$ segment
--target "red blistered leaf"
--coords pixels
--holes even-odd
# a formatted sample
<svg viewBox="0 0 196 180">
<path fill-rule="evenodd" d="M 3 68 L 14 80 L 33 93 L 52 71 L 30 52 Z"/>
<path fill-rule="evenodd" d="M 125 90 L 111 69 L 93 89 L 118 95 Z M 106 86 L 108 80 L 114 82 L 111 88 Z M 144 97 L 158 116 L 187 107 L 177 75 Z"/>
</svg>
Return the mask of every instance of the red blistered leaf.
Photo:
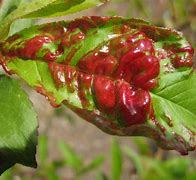
<svg viewBox="0 0 196 180">
<path fill-rule="evenodd" d="M 118 100 L 118 107 L 121 119 L 123 119 L 123 124 L 124 122 L 125 126 L 129 126 L 135 124 L 141 124 L 145 122 L 149 113 L 151 100 L 150 94 L 148 92 L 141 89 L 134 89 L 127 83 L 122 81 L 118 81 L 120 82 L 117 82 L 117 88 L 118 96 L 117 94 Z"/>
<path fill-rule="evenodd" d="M 110 114 L 114 114 L 114 110 L 115 112 L 117 102 L 116 89 L 114 81 L 110 80 L 110 79 L 103 76 L 96 76 L 94 79 L 93 87 L 94 89 L 96 102 L 99 110 L 103 112 L 103 113 Z"/>
<path fill-rule="evenodd" d="M 159 28 L 141 20 L 133 19 L 125 19 L 117 17 L 94 17 L 86 17 L 66 23 L 62 22 L 54 23 L 35 27 L 41 33 L 35 34 L 30 29 L 21 32 L 17 35 L 12 36 L 1 45 L 2 52 L 1 63 L 5 69 L 16 73 L 27 81 L 31 86 L 35 87 L 50 100 L 52 105 L 59 104 L 65 104 L 80 116 L 94 124 L 105 132 L 116 135 L 141 135 L 150 137 L 156 140 L 161 147 L 168 149 L 175 149 L 184 154 L 195 148 L 195 136 L 193 122 L 196 116 L 194 106 L 195 103 L 194 98 L 190 98 L 190 93 L 195 96 L 191 86 L 195 83 L 195 73 L 192 67 L 194 50 L 180 32 L 164 28 Z M 29 71 L 24 71 L 18 66 L 22 64 L 22 67 L 31 67 Z M 30 34 L 27 38 L 23 38 L 27 32 Z M 166 117 L 171 117 L 170 123 Z M 26 77 L 27 72 L 32 76 Z M 186 101 L 190 101 L 193 105 L 191 105 Z"/>
</svg>

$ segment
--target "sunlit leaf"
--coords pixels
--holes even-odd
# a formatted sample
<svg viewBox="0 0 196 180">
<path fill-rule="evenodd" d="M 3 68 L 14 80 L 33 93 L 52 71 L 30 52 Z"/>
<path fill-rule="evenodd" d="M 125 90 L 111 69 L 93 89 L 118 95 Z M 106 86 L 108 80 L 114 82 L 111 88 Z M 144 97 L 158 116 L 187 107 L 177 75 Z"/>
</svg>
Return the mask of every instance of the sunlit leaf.
<svg viewBox="0 0 196 180">
<path fill-rule="evenodd" d="M 195 149 L 196 89 L 196 73 L 192 66 L 194 50 L 184 36 L 180 33 L 176 31 L 164 28 L 154 26 L 144 21 L 136 19 L 125 19 L 117 17 L 97 17 L 85 17 L 69 22 L 61 22 L 38 26 L 26 29 L 11 37 L 2 44 L 2 52 L 3 56 L 1 59 L 4 69 L 8 69 L 11 73 L 15 73 L 25 80 L 28 84 L 47 97 L 53 106 L 65 105 L 75 112 L 84 119 L 94 124 L 105 132 L 110 134 L 122 136 L 144 136 L 152 138 L 164 149 L 174 149 L 184 154 Z"/>
<path fill-rule="evenodd" d="M 0 25 L 0 39 L 2 39 L 6 38 L 9 32 L 10 27 L 13 22 L 18 19 L 29 18 L 37 18 L 46 17 L 44 18 L 61 16 L 77 12 L 91 7 L 100 5 L 107 1 L 104 0 L 33 0 L 33 1 L 21 3 L 16 10 L 11 13 L 5 18 L 3 20 Z M 7 11 L 6 12 L 7 7 L 3 7 L 2 13 L 2 17 Z M 13 2 L 11 1 L 9 2 L 11 3 L 6 6 L 12 6 Z"/>
</svg>

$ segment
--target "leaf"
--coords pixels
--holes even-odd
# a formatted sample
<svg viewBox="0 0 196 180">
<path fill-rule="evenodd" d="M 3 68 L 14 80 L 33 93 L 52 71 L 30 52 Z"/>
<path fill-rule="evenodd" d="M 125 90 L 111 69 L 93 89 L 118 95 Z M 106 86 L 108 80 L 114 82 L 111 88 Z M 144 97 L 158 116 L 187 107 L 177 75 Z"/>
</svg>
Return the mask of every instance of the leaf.
<svg viewBox="0 0 196 180">
<path fill-rule="evenodd" d="M 191 163 L 191 159 L 187 158 L 186 159 L 184 158 L 170 158 L 172 159 L 168 159 L 164 164 L 164 166 L 166 170 L 170 174 L 175 178 L 183 179 L 187 179 L 188 174 L 190 173 L 189 170 L 190 172 Z"/>
<path fill-rule="evenodd" d="M 9 32 L 9 29 L 11 25 L 15 20 L 25 18 L 29 18 L 54 17 L 61 16 L 77 12 L 91 7 L 100 5 L 104 2 L 106 2 L 103 0 L 34 0 L 34 1 L 23 3 L 14 11 L 11 13 L 1 22 L 0 27 L 0 40 L 6 38 Z"/>
<path fill-rule="evenodd" d="M 78 174 L 79 176 L 80 174 L 80 176 L 90 172 L 91 171 L 95 170 L 96 169 L 103 164 L 104 160 L 104 157 L 102 156 L 97 156 L 96 158 L 91 161 L 88 165 L 86 165 L 82 168 L 81 169 Z"/>
<path fill-rule="evenodd" d="M 112 180 L 119 180 L 121 179 L 122 171 L 122 153 L 120 147 L 120 146 L 115 139 L 114 141 L 113 139 L 112 144 L 112 150 L 111 148 L 112 159 L 111 166 L 112 170 L 111 168 L 112 176 Z"/>
<path fill-rule="evenodd" d="M 188 79 L 181 81 L 170 86 L 161 91 L 156 94 L 152 94 L 153 103 L 156 108 L 155 107 L 155 112 L 157 119 L 159 119 L 160 124 L 163 124 L 164 126 L 167 130 L 168 134 L 174 134 L 174 138 L 176 138 L 176 146 L 180 146 L 179 147 L 182 151 L 182 153 L 186 153 L 186 147 L 183 147 L 183 139 L 178 135 L 182 135 L 185 141 L 188 142 L 194 146 L 195 142 L 194 135 L 195 129 L 196 109 L 194 105 L 196 101 L 196 73 L 194 72 L 193 71 Z M 182 140 L 182 144 L 179 143 L 178 138 Z"/>
<path fill-rule="evenodd" d="M 136 19 L 125 19 L 117 17 L 85 17 L 69 22 L 64 21 L 45 25 L 31 27 L 20 32 L 6 40 L 2 45 L 2 56 L 1 61 L 2 65 L 7 72 L 16 74 L 26 81 L 29 85 L 48 98 L 51 104 L 56 107 L 63 104 L 75 112 L 84 119 L 92 123 L 105 132 L 109 134 L 123 136 L 144 136 L 152 138 L 164 149 L 174 149 L 184 154 L 195 149 L 195 118 L 196 108 L 195 71 L 192 67 L 194 50 L 182 34 L 176 31 L 164 28 L 154 26 L 147 22 Z"/>
<path fill-rule="evenodd" d="M 17 7 L 20 3 L 20 1 L 10 0 L 1 0 L 0 9 L 0 22 L 11 12 L 17 8 Z"/>
<path fill-rule="evenodd" d="M 12 171 L 10 170 L 5 171 L 0 177 L 0 180 L 12 180 L 13 178 Z"/>
<path fill-rule="evenodd" d="M 147 167 L 145 167 L 145 171 L 143 171 L 142 175 L 142 179 L 147 180 L 149 179 L 156 180 L 157 178 L 161 180 L 165 180 L 166 179 L 171 180 L 173 179 L 171 174 L 168 173 L 164 168 L 161 161 L 154 160 L 154 161 L 149 158 L 146 158 L 146 161 L 148 161 Z"/>
<path fill-rule="evenodd" d="M 109 180 L 109 179 L 103 172 L 99 172 L 96 176 L 96 180 Z"/>
<path fill-rule="evenodd" d="M 46 176 L 48 180 L 60 180 L 60 178 L 57 171 L 56 166 L 55 168 L 53 164 L 50 164 L 47 168 L 43 170 L 44 172 L 42 173 L 45 173 L 45 177 Z"/>
<path fill-rule="evenodd" d="M 130 148 L 126 147 L 123 148 L 123 149 L 125 153 L 132 162 L 137 171 L 137 174 L 141 177 L 142 177 L 142 173 L 143 165 L 141 155 L 138 154 Z"/>
<path fill-rule="evenodd" d="M 15 22 L 11 24 L 8 36 L 11 36 L 20 31 L 23 29 L 31 27 L 33 24 L 33 20 L 31 19 L 18 19 L 20 20 L 16 20 Z"/>
<path fill-rule="evenodd" d="M 19 85 L 18 81 L 9 78 L 2 75 L 0 77 L 0 107 L 1 111 L 0 116 L 0 173 L 2 173 L 10 167 L 17 163 L 32 167 L 36 167 L 36 162 L 35 158 L 37 139 L 37 128 L 38 126 L 37 121 L 36 114 L 33 109 L 32 105 L 28 98 L 26 94 Z"/>
<path fill-rule="evenodd" d="M 43 135 L 39 137 L 39 142 L 38 151 L 40 163 L 42 166 L 46 165 L 47 161 L 48 153 L 48 140 L 46 136 Z"/>
<path fill-rule="evenodd" d="M 74 170 L 74 172 L 78 173 L 77 172 L 83 167 L 83 162 L 82 160 L 78 155 L 71 147 L 64 143 L 60 143 L 59 146 L 59 148 L 63 155 L 64 159 L 66 165 Z"/>
<path fill-rule="evenodd" d="M 2 23 L 1 20 L 2 22 L 4 18 L 5 18 L 11 13 L 19 7 L 17 6 L 19 6 L 23 3 L 27 3 L 31 1 L 31 0 L 2 0 L 2 4 L 0 10 L 0 24 Z M 20 20 L 16 20 L 16 22 L 15 22 L 11 25 L 10 30 L 8 36 L 10 36 L 17 32 L 18 32 L 23 29 L 26 28 L 27 28 L 31 26 L 33 21 L 30 19 L 24 19 Z"/>
<path fill-rule="evenodd" d="M 39 9 L 36 11 L 31 13 L 24 16 L 26 18 L 30 18 L 51 17 L 63 16 L 69 14 L 77 12 L 84 9 L 87 9 L 94 6 L 101 5 L 102 3 L 108 1 L 106 0 L 73 0 L 71 1 L 69 0 L 65 2 L 64 0 L 56 0 L 54 3 L 50 4 L 45 7 L 44 8 L 44 12 L 43 9 Z"/>
<path fill-rule="evenodd" d="M 139 153 L 143 155 L 151 155 L 151 151 L 150 146 L 147 140 L 148 139 L 145 139 L 141 137 L 137 137 L 133 138 L 134 145 L 135 144 L 136 144 L 138 149 Z"/>
</svg>

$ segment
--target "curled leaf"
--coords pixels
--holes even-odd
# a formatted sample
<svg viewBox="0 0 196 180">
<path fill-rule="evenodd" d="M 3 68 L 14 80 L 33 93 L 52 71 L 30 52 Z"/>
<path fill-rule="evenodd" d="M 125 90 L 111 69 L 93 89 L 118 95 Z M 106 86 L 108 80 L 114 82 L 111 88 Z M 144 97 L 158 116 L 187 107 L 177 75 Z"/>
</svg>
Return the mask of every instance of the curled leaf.
<svg viewBox="0 0 196 180">
<path fill-rule="evenodd" d="M 60 22 L 37 26 L 22 31 L 7 39 L 1 46 L 2 52 L 1 63 L 5 70 L 10 74 L 15 73 L 25 80 L 28 84 L 47 97 L 53 106 L 58 106 L 64 104 L 86 120 L 94 124 L 105 132 L 110 134 L 122 136 L 146 136 L 155 140 L 162 148 L 169 149 L 174 149 L 184 154 L 195 149 L 196 141 L 195 143 L 196 95 L 196 74 L 193 68 L 193 58 L 194 50 L 181 33 L 173 30 L 154 26 L 149 23 L 142 20 L 134 19 L 125 19 L 118 17 L 101 17 L 93 16 L 91 17 L 85 17 L 68 22 Z"/>
</svg>

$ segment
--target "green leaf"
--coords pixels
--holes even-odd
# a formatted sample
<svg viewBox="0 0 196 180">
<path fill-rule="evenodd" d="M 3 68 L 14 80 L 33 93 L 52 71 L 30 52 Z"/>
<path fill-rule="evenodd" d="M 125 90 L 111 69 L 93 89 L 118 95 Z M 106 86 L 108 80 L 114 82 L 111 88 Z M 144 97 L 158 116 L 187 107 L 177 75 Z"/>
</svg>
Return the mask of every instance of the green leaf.
<svg viewBox="0 0 196 180">
<path fill-rule="evenodd" d="M 78 175 L 80 175 L 78 176 L 83 175 L 90 172 L 91 171 L 95 170 L 96 169 L 103 164 L 104 160 L 104 157 L 102 156 L 97 156 L 96 158 L 92 160 L 89 164 L 84 166 L 79 172 Z"/>
<path fill-rule="evenodd" d="M 19 19 L 15 21 L 15 22 L 11 24 L 8 36 L 11 36 L 16 33 L 22 30 L 23 29 L 31 27 L 33 24 L 33 20 L 31 19 Z"/>
<path fill-rule="evenodd" d="M 8 170 L 6 171 L 0 176 L 0 180 L 13 180 L 13 177 L 12 170 Z"/>
<path fill-rule="evenodd" d="M 137 173 L 141 178 L 142 176 L 143 171 L 142 171 L 144 167 L 142 162 L 142 158 L 141 155 L 138 154 L 130 148 L 126 146 L 126 147 L 123 148 L 123 149 L 125 153 L 132 162 L 137 171 Z"/>
<path fill-rule="evenodd" d="M 0 116 L 0 173 L 2 173 L 7 169 L 17 163 L 32 167 L 36 167 L 36 162 L 35 158 L 37 139 L 37 128 L 38 126 L 37 121 L 36 114 L 33 109 L 32 105 L 28 98 L 26 94 L 21 88 L 18 81 L 9 78 L 4 76 L 0 76 L 0 107 L 1 111 Z"/>
<path fill-rule="evenodd" d="M 151 151 L 150 146 L 147 140 L 147 137 L 146 139 L 142 137 L 134 137 L 133 140 L 134 144 L 136 144 L 138 149 L 139 153 L 145 155 L 150 155 L 151 153 Z"/>
<path fill-rule="evenodd" d="M 42 135 L 38 137 L 40 138 L 39 139 L 38 152 L 40 164 L 43 166 L 46 165 L 47 161 L 48 153 L 48 140 L 46 136 Z"/>
<path fill-rule="evenodd" d="M 17 6 L 19 6 L 23 3 L 27 3 L 33 0 L 2 0 L 2 4 L 0 10 L 0 25 L 5 17 L 6 18 L 10 13 L 11 13 L 19 7 Z M 23 19 L 21 20 L 15 20 L 17 21 L 13 23 L 10 28 L 8 36 L 10 36 L 19 31 L 25 28 L 27 28 L 31 26 L 33 21 L 30 19 Z"/>
<path fill-rule="evenodd" d="M 116 140 L 114 138 L 112 142 L 112 150 L 111 148 L 112 159 L 111 166 L 112 170 L 111 168 L 112 176 L 112 180 L 119 180 L 121 179 L 122 171 L 123 167 L 122 169 L 122 162 L 123 164 L 122 157 L 122 153 L 120 147 L 120 146 Z"/>
<path fill-rule="evenodd" d="M 165 180 L 165 179 L 169 180 L 173 180 L 173 179 L 172 175 L 167 172 L 164 168 L 164 166 L 163 166 L 161 161 L 156 160 L 152 160 L 152 159 L 147 157 L 143 157 L 147 162 L 148 163 L 142 162 L 146 164 L 145 168 L 145 172 L 144 169 L 142 173 L 142 178 L 140 179 L 146 180 L 150 180 L 148 179 L 155 180 L 159 179 L 161 180 Z"/>
<path fill-rule="evenodd" d="M 21 2 L 21 0 L 15 1 L 17 0 L 1 0 L 0 9 L 0 22 L 10 13 L 16 9 Z"/>
<path fill-rule="evenodd" d="M 71 168 L 77 173 L 81 168 L 82 170 L 83 165 L 83 161 L 82 160 L 74 150 L 68 145 L 64 143 L 59 143 L 59 148 L 62 153 L 64 159 L 65 165 L 66 165 Z"/>
<path fill-rule="evenodd" d="M 196 99 L 196 73 L 192 72 L 187 79 L 181 81 L 171 85 L 155 94 L 152 93 L 152 98 L 154 106 L 155 116 L 159 121 L 160 125 L 166 129 L 166 137 L 172 141 L 173 139 L 176 144 L 174 145 L 180 149 L 182 153 L 186 153 L 186 149 L 191 145 L 193 148 L 195 145 L 195 138 L 194 131 L 195 133 L 196 105 L 195 107 Z M 170 136 L 172 133 L 174 136 Z M 168 148 L 171 146 L 168 144 Z M 187 144 L 188 141 L 190 145 Z M 180 138 L 183 137 L 183 139 Z"/>
<path fill-rule="evenodd" d="M 169 159 L 165 162 L 163 164 L 167 172 L 173 176 L 174 177 L 180 179 L 188 179 L 186 178 L 190 172 L 189 169 L 190 171 L 191 165 L 191 159 L 189 158 L 172 158 L 170 159 Z"/>
<path fill-rule="evenodd" d="M 55 168 L 53 164 L 51 164 L 47 167 L 45 167 L 47 168 L 43 170 L 44 172 L 42 173 L 45 173 L 45 177 L 46 176 L 48 180 L 60 180 L 60 178 L 57 171 L 56 166 Z"/>
<path fill-rule="evenodd" d="M 44 17 L 44 18 L 61 16 L 77 12 L 91 7 L 101 5 L 106 0 L 34 0 L 34 1 L 23 3 L 14 11 L 11 13 L 1 22 L 0 27 L 0 40 L 6 38 L 9 32 L 9 29 L 11 25 L 14 21 L 18 19 L 29 18 L 39 18 Z"/>
<path fill-rule="evenodd" d="M 64 1 L 66 0 L 56 0 L 55 2 L 44 7 L 44 9 L 39 9 L 36 11 L 31 13 L 24 16 L 26 18 L 32 18 L 53 17 L 62 16 L 80 11 L 80 10 L 87 9 L 94 6 L 100 5 L 104 2 L 106 2 L 106 0 L 70 0 Z"/>
<path fill-rule="evenodd" d="M 39 92 L 47 96 L 52 105 L 59 105 L 64 104 L 83 118 L 92 123 L 107 133 L 122 136 L 146 136 L 156 140 L 159 145 L 166 149 L 174 149 L 186 155 L 188 151 L 194 150 L 195 146 L 195 142 L 196 94 L 195 86 L 196 80 L 196 73 L 192 67 L 175 67 L 172 61 L 172 57 L 168 55 L 166 58 L 160 60 L 160 72 L 158 78 L 158 87 L 150 91 L 152 105 L 151 112 L 149 112 L 147 121 L 143 124 L 136 124 L 126 127 L 121 123 L 124 119 L 117 116 L 112 116 L 100 110 L 96 100 L 97 97 L 92 82 L 89 89 L 85 89 L 83 93 L 86 99 L 88 105 L 84 105 L 83 100 L 79 95 L 80 90 L 77 86 L 79 82 L 77 78 L 77 74 L 88 75 L 93 78 L 99 77 L 99 74 L 93 74 L 82 67 L 78 67 L 79 63 L 84 56 L 91 54 L 99 49 L 104 47 L 114 40 L 122 38 L 136 31 L 144 33 L 153 43 L 155 50 L 167 54 L 172 53 L 169 48 L 173 47 L 177 51 L 173 56 L 183 57 L 191 58 L 186 50 L 192 51 L 189 43 L 181 33 L 168 29 L 154 26 L 149 23 L 142 20 L 134 19 L 125 19 L 117 17 L 110 18 L 90 17 L 84 17 L 84 18 L 69 22 L 65 22 L 51 23 L 46 25 L 36 26 L 26 29 L 11 37 L 2 44 L 2 52 L 3 56 L 1 59 L 3 66 L 19 76 Z M 30 54 L 22 54 L 17 52 L 23 52 L 24 44 L 33 38 L 49 35 L 54 38 L 57 33 L 62 33 L 57 41 L 52 41 L 43 45 L 39 50 L 35 52 L 35 57 L 29 58 Z M 62 54 L 56 57 L 54 61 L 50 61 L 45 58 L 46 52 L 56 53 L 62 41 L 67 34 L 72 38 L 67 37 L 67 41 L 73 41 L 72 44 L 64 45 Z M 73 73 L 70 82 L 64 79 L 69 78 L 66 72 L 58 70 L 58 68 L 71 68 L 78 73 Z M 84 38 L 75 42 L 74 36 L 84 34 Z M 122 27 L 131 29 L 126 33 L 122 32 Z M 69 30 L 69 24 L 75 25 L 74 30 Z M 54 74 L 54 66 L 57 67 L 58 73 Z M 108 75 L 103 75 L 104 79 L 108 79 Z M 117 79 L 110 77 L 115 83 Z M 16 53 L 16 54 L 10 57 L 10 53 Z M 152 109 L 154 109 L 154 117 L 151 117 L 153 113 Z M 158 52 L 154 55 L 159 58 Z M 58 87 L 57 80 L 61 81 Z M 179 52 L 182 48 L 184 52 Z M 114 51 L 118 51 L 117 47 Z M 48 67 L 52 65 L 52 69 Z M 69 86 L 73 86 L 71 90 Z"/>
<path fill-rule="evenodd" d="M 99 180 L 109 180 L 109 179 L 103 172 L 99 172 L 96 176 L 96 178 L 94 179 Z"/>
</svg>

